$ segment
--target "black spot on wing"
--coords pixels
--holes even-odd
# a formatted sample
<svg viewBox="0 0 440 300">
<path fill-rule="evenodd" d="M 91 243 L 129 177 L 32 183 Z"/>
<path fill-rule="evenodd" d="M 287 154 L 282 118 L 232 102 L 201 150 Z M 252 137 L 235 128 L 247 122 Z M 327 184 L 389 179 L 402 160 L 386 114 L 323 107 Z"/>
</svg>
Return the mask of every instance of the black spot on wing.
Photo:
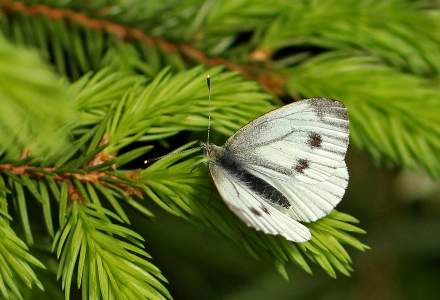
<svg viewBox="0 0 440 300">
<path fill-rule="evenodd" d="M 249 207 L 249 209 L 253 214 L 257 216 L 261 216 L 261 212 L 255 208 L 253 207 Z"/>
<path fill-rule="evenodd" d="M 309 135 L 308 144 L 311 148 L 320 148 L 322 144 L 322 139 L 321 135 L 315 132 L 311 132 Z"/>
<path fill-rule="evenodd" d="M 294 166 L 294 170 L 298 173 L 303 174 L 305 169 L 309 168 L 309 161 L 305 159 L 298 159 L 296 165 Z"/>
<path fill-rule="evenodd" d="M 269 215 L 270 215 L 270 211 L 269 210 L 266 206 L 262 205 L 261 208 L 263 212 Z"/>
<path fill-rule="evenodd" d="M 224 150 L 222 154 L 217 158 L 217 163 L 221 165 L 225 169 L 229 171 L 237 180 L 239 180 L 255 193 L 256 193 L 266 200 L 274 204 L 279 205 L 285 208 L 289 208 L 291 205 L 287 198 L 279 191 L 274 187 L 262 179 L 252 174 L 245 170 L 241 164 L 237 161 L 232 153 L 228 150 Z"/>
</svg>

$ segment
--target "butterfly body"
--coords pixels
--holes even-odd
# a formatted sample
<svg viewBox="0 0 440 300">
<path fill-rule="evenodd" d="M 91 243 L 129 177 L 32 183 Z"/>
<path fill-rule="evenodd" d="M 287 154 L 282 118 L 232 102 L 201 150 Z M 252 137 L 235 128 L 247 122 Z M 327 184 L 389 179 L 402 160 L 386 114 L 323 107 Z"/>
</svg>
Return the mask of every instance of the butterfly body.
<svg viewBox="0 0 440 300">
<path fill-rule="evenodd" d="M 210 173 L 221 196 L 229 208 L 246 224 L 268 234 L 281 235 L 290 241 L 303 242 L 311 238 L 310 231 L 300 222 L 312 222 L 328 214 L 341 200 L 348 182 L 348 174 L 344 160 L 345 154 L 348 144 L 348 116 L 345 107 L 339 102 L 323 98 L 315 98 L 289 104 L 266 114 L 249 123 L 228 139 L 224 146 L 220 147 L 209 143 L 202 146 L 207 157 Z"/>
</svg>

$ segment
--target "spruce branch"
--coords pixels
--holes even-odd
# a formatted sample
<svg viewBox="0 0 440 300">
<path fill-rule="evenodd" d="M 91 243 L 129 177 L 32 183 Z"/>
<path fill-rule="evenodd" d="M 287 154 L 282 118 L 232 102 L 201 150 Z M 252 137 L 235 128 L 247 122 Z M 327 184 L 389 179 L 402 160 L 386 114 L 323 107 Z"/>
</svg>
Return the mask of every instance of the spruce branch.
<svg viewBox="0 0 440 300">
<path fill-rule="evenodd" d="M 60 33 L 48 28 L 30 34 L 40 34 L 53 35 L 40 40 L 38 45 L 47 54 L 50 46 L 55 52 L 55 61 L 61 73 L 66 72 L 68 62 L 63 60 L 63 53 L 68 52 L 74 49 L 75 53 L 69 54 L 76 63 L 73 67 L 73 77 L 78 78 L 80 74 L 101 67 L 100 59 L 110 63 L 111 58 L 106 58 L 108 54 L 113 58 L 115 56 L 103 51 L 105 44 L 118 49 L 116 56 L 128 51 L 136 57 L 138 53 L 134 53 L 116 41 L 137 42 L 146 47 L 147 56 L 156 57 L 161 54 L 153 52 L 149 54 L 148 48 L 157 48 L 168 56 L 173 56 L 170 64 L 180 68 L 185 65 L 184 58 L 211 67 L 220 65 L 237 72 L 250 79 L 255 79 L 270 92 L 282 93 L 282 85 L 283 79 L 282 75 L 252 63 L 245 65 L 236 64 L 231 60 L 220 57 L 211 57 L 188 43 L 173 42 L 158 36 L 146 34 L 142 29 L 113 21 L 100 10 L 99 12 L 88 12 L 96 15 L 92 18 L 85 13 L 73 10 L 68 7 L 53 7 L 44 4 L 28 5 L 23 1 L 1 0 L 0 6 L 6 13 L 23 14 L 37 17 L 42 16 L 56 22 L 60 30 L 67 30 L 70 23 L 84 27 L 91 40 L 95 44 L 97 39 L 100 46 L 93 49 L 88 49 L 79 44 L 80 38 L 74 38 L 61 44 L 49 44 L 52 39 Z M 133 15 L 125 8 L 118 8 L 126 12 L 126 16 L 120 16 L 121 20 Z M 138 67 L 139 62 L 131 58 L 127 58 L 134 68 Z M 35 21 L 37 26 L 47 26 L 42 18 L 41 22 Z M 151 67 L 142 66 L 143 71 L 150 71 Z M 78 34 L 76 29 L 65 37 Z M 150 16 L 151 12 L 147 4 L 143 11 L 148 11 Z M 19 36 L 18 40 L 26 40 L 27 36 Z M 175 9 L 179 3 L 175 2 L 171 5 Z M 166 11 L 169 6 L 162 7 L 162 11 Z M 140 1 L 138 7 L 143 5 Z M 109 7 L 108 11 L 112 11 Z"/>
<path fill-rule="evenodd" d="M 160 282 L 165 280 L 158 270 L 146 260 L 149 256 L 143 249 L 142 238 L 129 229 L 113 223 L 130 223 L 121 202 L 128 203 L 150 217 L 151 215 L 145 207 L 141 207 L 130 197 L 139 196 L 135 184 L 129 181 L 130 171 L 116 173 L 111 167 L 104 171 L 96 172 L 92 171 L 88 172 L 80 171 L 73 173 L 46 167 L 24 166 L 17 167 L 3 164 L 0 169 L 9 180 L 5 188 L 13 187 L 13 195 L 17 203 L 18 211 L 28 243 L 33 243 L 32 226 L 28 217 L 27 202 L 34 199 L 42 204 L 42 213 L 49 235 L 51 235 L 53 217 L 50 210 L 50 202 L 53 198 L 58 204 L 59 210 L 58 214 L 60 228 L 54 238 L 54 248 L 57 244 L 57 256 L 60 260 L 58 275 L 62 280 L 62 286 L 65 292 L 65 298 L 69 299 L 77 259 L 79 259 L 76 279 L 79 288 L 81 287 L 84 299 L 131 299 L 135 298 L 152 299 L 162 299 L 169 298 L 169 294 Z M 25 266 L 27 273 L 22 272 L 22 278 L 30 286 L 34 281 L 40 287 L 42 286 L 30 268 Z M 38 266 L 43 266 L 28 254 L 25 259 Z M 19 289 L 15 288 L 9 295 L 16 293 Z M 95 289 L 97 281 L 100 285 L 100 289 Z M 109 206 L 114 212 L 103 207 Z M 27 192 L 32 197 L 24 197 Z M 10 243 L 6 239 L 5 247 Z M 25 244 L 21 242 L 21 246 L 25 248 Z M 8 229 L 2 226 L 0 230 Z M 13 249 L 21 255 L 18 249 Z M 79 239 L 78 232 L 82 233 Z M 108 203 L 101 201 L 106 199 Z"/>
<path fill-rule="evenodd" d="M 210 74 L 216 81 L 218 88 L 212 92 L 216 100 L 213 104 L 212 111 L 215 130 L 228 136 L 251 119 L 274 107 L 270 102 L 270 96 L 262 92 L 258 86 L 253 82 L 243 80 L 236 72 L 223 72 L 219 67 L 206 70 L 199 67 L 173 74 L 166 69 L 159 73 L 151 82 L 145 83 L 140 76 L 129 76 L 125 73 L 113 73 L 108 69 L 103 70 L 91 77 L 87 76 L 74 85 L 74 89 L 82 88 L 75 101 L 78 107 L 82 112 L 81 117 L 84 121 L 83 125 L 104 124 L 102 128 L 110 138 L 106 151 L 115 153 L 119 149 L 134 141 L 151 141 L 166 138 L 184 130 L 198 131 L 206 130 L 208 106 L 205 82 L 206 74 Z"/>
<path fill-rule="evenodd" d="M 123 222 L 129 223 L 128 218 L 121 206 L 121 202 L 126 202 L 131 205 L 137 206 L 130 197 L 139 196 L 140 192 L 136 190 L 136 186 L 128 184 L 129 180 L 137 177 L 138 170 L 124 170 L 116 172 L 112 166 L 123 160 L 128 161 L 153 148 L 149 146 L 136 150 L 132 151 L 112 160 L 106 167 L 100 165 L 101 170 L 89 170 L 85 168 L 74 171 L 70 171 L 60 168 L 25 165 L 0 164 L 0 172 L 4 173 L 10 180 L 9 185 L 14 189 L 25 235 L 28 243 L 32 245 L 33 239 L 26 206 L 25 192 L 29 192 L 41 205 L 46 228 L 50 236 L 54 235 L 53 218 L 50 202 L 52 196 L 59 204 L 59 224 L 63 227 L 69 205 L 73 202 L 84 202 L 88 199 L 93 203 L 101 205 L 100 199 L 106 199 L 110 205 L 119 216 Z M 141 211 L 148 216 L 152 216 L 145 207 Z"/>
<path fill-rule="evenodd" d="M 166 281 L 158 269 L 147 260 L 152 257 L 143 250 L 143 238 L 131 230 L 112 223 L 112 220 L 122 220 L 111 212 L 98 205 L 88 204 L 83 205 L 76 202 L 70 207 L 70 212 L 65 226 L 58 232 L 54 241 L 54 248 L 60 261 L 57 277 L 62 279 L 62 286 L 65 291 L 65 298 L 70 300 L 70 291 L 72 283 L 75 279 L 74 274 L 75 268 L 77 286 L 82 289 L 82 299 L 170 299 L 170 295 L 163 285 Z"/>
<path fill-rule="evenodd" d="M 397 69 L 419 75 L 423 74 L 430 77 L 439 75 L 440 69 L 440 56 L 439 35 L 440 29 L 437 18 L 427 11 L 419 9 L 417 5 L 406 1 L 399 0 L 383 1 L 377 0 L 369 1 L 347 0 L 342 1 L 334 0 L 319 1 L 313 0 L 286 4 L 287 8 L 275 20 L 265 34 L 258 48 L 264 50 L 267 57 L 277 49 L 297 45 L 312 45 L 330 50 L 344 50 L 354 56 L 357 52 L 379 58 Z"/>
<path fill-rule="evenodd" d="M 8 202 L 6 198 L 9 192 L 2 177 L 0 177 L 0 234 L 1 238 L 0 247 L 0 294 L 3 299 L 23 299 L 20 283 L 30 288 L 35 285 L 42 290 L 44 290 L 43 286 L 33 270 L 34 267 L 45 268 L 43 264 L 31 254 L 28 247 L 16 234 L 10 226 L 12 219 L 8 211 Z"/>
</svg>

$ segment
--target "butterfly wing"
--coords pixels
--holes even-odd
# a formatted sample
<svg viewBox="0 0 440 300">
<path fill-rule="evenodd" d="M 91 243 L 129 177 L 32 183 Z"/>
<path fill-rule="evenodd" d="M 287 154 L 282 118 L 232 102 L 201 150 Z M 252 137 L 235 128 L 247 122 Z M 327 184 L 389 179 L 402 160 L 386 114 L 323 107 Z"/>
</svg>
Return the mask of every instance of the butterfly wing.
<svg viewBox="0 0 440 300">
<path fill-rule="evenodd" d="M 322 98 L 315 98 L 302 101 L 287 105 L 262 116 L 242 128 L 226 142 L 224 148 L 231 153 L 246 171 L 257 177 L 262 179 L 282 193 L 289 200 L 290 206 L 286 212 L 296 220 L 301 221 L 312 222 L 326 215 L 339 203 L 343 196 L 348 183 L 348 174 L 344 160 L 349 141 L 348 120 L 346 108 L 339 102 Z M 275 204 L 274 208 L 281 209 Z"/>
<path fill-rule="evenodd" d="M 310 184 L 315 184 L 327 180 L 339 168 L 344 167 L 344 160 L 349 140 L 348 119 L 347 110 L 340 102 L 322 98 L 315 98 L 297 102 L 281 107 L 258 118 L 242 128 L 225 143 L 224 147 L 250 168 L 257 172 L 263 173 L 287 181 L 293 178 L 298 181 Z"/>
<path fill-rule="evenodd" d="M 220 166 L 214 163 L 210 163 L 209 168 L 215 184 L 221 196 L 227 205 L 245 224 L 265 233 L 275 235 L 280 235 L 293 242 L 305 242 L 311 238 L 310 232 L 305 226 L 278 210 L 271 206 L 257 193 L 253 191 L 241 180 Z"/>
</svg>

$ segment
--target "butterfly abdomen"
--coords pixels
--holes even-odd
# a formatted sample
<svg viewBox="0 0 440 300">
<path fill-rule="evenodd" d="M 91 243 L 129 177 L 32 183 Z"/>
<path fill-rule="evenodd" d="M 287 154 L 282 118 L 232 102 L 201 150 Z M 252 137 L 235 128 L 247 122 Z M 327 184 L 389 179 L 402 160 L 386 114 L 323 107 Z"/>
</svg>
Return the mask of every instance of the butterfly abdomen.
<svg viewBox="0 0 440 300">
<path fill-rule="evenodd" d="M 266 200 L 270 203 L 286 208 L 291 207 L 290 203 L 286 197 L 274 187 L 262 179 L 255 176 L 246 170 L 230 151 L 223 149 L 223 151 L 219 152 L 215 160 L 216 163 L 226 170 L 238 180 L 244 184 L 250 189 Z"/>
</svg>

